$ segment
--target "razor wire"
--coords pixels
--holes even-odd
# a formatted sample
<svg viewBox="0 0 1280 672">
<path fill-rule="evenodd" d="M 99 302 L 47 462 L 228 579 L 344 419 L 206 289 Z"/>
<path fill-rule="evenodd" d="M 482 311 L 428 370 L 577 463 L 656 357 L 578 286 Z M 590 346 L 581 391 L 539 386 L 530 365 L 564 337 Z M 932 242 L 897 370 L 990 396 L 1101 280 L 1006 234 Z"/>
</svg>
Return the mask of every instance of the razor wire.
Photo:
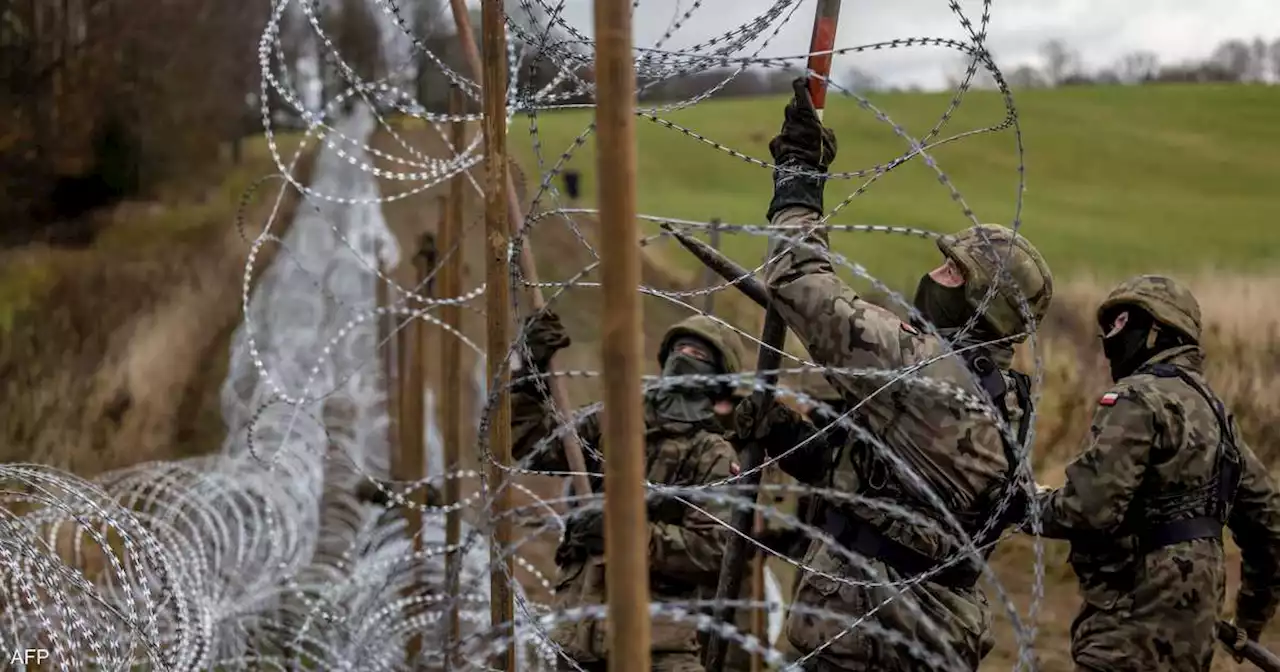
<svg viewBox="0 0 1280 672">
<path fill-rule="evenodd" d="M 276 0 L 259 44 L 263 127 L 282 182 L 272 214 L 255 234 L 243 281 L 244 321 L 236 333 L 222 399 L 227 438 L 220 454 L 182 461 L 136 465 L 89 481 L 37 465 L 0 465 L 0 636 L 9 648 L 47 647 L 58 669 L 436 669 L 455 656 L 454 668 L 480 669 L 497 650 L 516 646 L 522 669 L 576 668 L 556 634 L 604 616 L 604 605 L 575 603 L 555 591 L 554 565 L 523 545 L 536 534 L 562 534 L 565 507 L 599 508 L 602 496 L 543 497 L 517 483 L 531 503 L 506 514 L 527 526 L 527 534 L 507 548 L 493 548 L 493 484 L 481 474 L 493 461 L 486 431 L 497 392 L 476 334 L 448 328 L 436 313 L 448 304 L 482 315 L 483 283 L 448 298 L 392 282 L 387 273 L 403 256 L 381 212 L 385 203 L 416 198 L 456 177 L 481 190 L 468 171 L 483 163 L 478 133 L 466 147 L 450 147 L 444 124 L 481 119 L 429 111 L 408 90 L 403 72 L 367 81 L 344 60 L 311 1 Z M 836 368 L 783 351 L 785 368 L 711 376 L 645 376 L 645 390 L 726 385 L 774 392 L 779 399 L 826 411 L 832 422 L 872 450 L 931 509 L 931 516 L 884 499 L 799 484 L 738 485 L 747 473 L 697 486 L 645 485 L 729 526 L 710 512 L 746 507 L 826 548 L 838 567 L 819 567 L 750 541 L 778 565 L 876 596 L 878 603 L 858 618 L 806 604 L 785 605 L 792 618 L 828 619 L 843 626 L 820 650 L 851 634 L 898 646 L 926 669 L 969 669 L 913 595 L 913 586 L 956 563 L 975 562 L 1011 623 L 1019 650 L 1016 668 L 1035 669 L 1034 624 L 1043 588 L 1043 549 L 1036 538 L 1033 601 L 1024 612 L 1013 603 L 976 542 L 997 526 L 1015 491 L 1010 487 L 977 534 L 961 523 L 922 470 L 855 419 L 876 397 L 909 389 L 921 399 L 943 399 L 992 418 L 1009 442 L 1018 440 L 990 399 L 918 373 L 937 359 L 957 356 L 978 315 L 995 296 L 993 289 L 939 357 L 902 370 Z M 550 160 L 539 130 L 540 117 L 593 105 L 571 101 L 593 96 L 591 38 L 564 18 L 564 0 L 508 2 L 508 123 L 526 116 L 538 176 L 509 255 L 513 305 L 521 315 L 521 290 L 545 291 L 550 311 L 577 289 L 599 287 L 587 278 L 600 264 L 586 227 L 598 211 L 566 205 L 554 182 L 595 129 L 591 124 Z M 836 56 L 920 46 L 962 52 L 971 62 L 940 119 L 918 139 L 863 96 L 830 77 L 828 85 L 903 141 L 903 154 L 883 164 L 824 175 L 828 194 L 856 184 L 816 225 L 832 232 L 902 235 L 932 240 L 941 232 L 888 224 L 835 224 L 827 222 L 891 171 L 913 160 L 927 165 L 955 204 L 964 226 L 980 221 L 931 154 L 937 147 L 982 133 L 1013 132 L 1018 160 L 1014 229 L 1019 230 L 1023 182 L 1022 143 L 1014 99 L 985 45 L 990 0 L 976 22 L 953 0 L 946 2 L 969 39 L 914 37 L 836 49 Z M 427 427 L 436 425 L 431 400 L 445 394 L 475 394 L 478 471 L 446 471 L 430 428 L 433 471 L 425 481 L 385 485 L 390 462 L 388 389 L 377 322 L 386 318 L 402 329 L 416 320 L 459 340 L 476 364 L 468 390 L 428 390 Z M 731 159 L 773 171 L 771 162 L 715 140 L 715 129 L 693 129 L 666 118 L 673 112 L 704 103 L 750 68 L 794 69 L 810 55 L 761 56 L 806 2 L 777 0 L 758 15 L 686 49 L 665 48 L 705 6 L 703 0 L 683 2 L 661 39 L 634 51 L 640 91 L 713 67 L 733 69 L 723 80 L 687 100 L 636 109 L 639 118 L 713 148 Z M 757 491 L 869 508 L 943 536 L 957 551 L 934 571 L 901 582 L 883 576 L 879 566 L 797 516 L 755 500 Z M 653 602 L 650 613 L 723 638 L 779 667 L 795 669 L 820 651 L 793 656 L 779 650 L 783 605 L 772 573 L 770 600 L 731 600 L 740 611 L 765 610 L 772 621 L 767 641 L 706 615 L 718 603 L 703 596 Z M 308 25 L 348 87 L 316 109 L 308 107 L 282 47 L 281 23 L 291 10 Z M 590 262 L 566 280 L 530 282 L 514 259 L 537 226 L 565 225 Z M 397 0 L 373 0 L 385 39 L 401 41 L 476 102 L 482 86 L 431 53 Z M 601 404 L 556 409 L 548 391 L 551 376 L 590 380 L 596 371 L 570 370 L 512 380 L 534 383 L 557 420 L 557 428 L 507 473 L 569 475 L 532 469 L 529 461 L 600 412 Z M 943 135 L 980 68 L 990 73 L 1004 98 L 1005 118 L 990 127 Z M 838 411 L 800 387 L 763 382 L 764 373 L 857 378 L 877 391 Z M 308 183 L 296 176 L 301 147 L 290 157 L 281 152 L 267 100 L 274 96 L 297 111 L 318 154 Z M 516 601 L 513 624 L 489 623 L 489 560 L 511 555 L 524 578 L 508 576 Z M 809 244 L 806 231 L 752 224 L 716 223 L 723 234 L 768 238 L 771 259 L 749 270 L 758 275 L 789 249 Z M 941 335 L 911 304 L 856 262 L 832 250 L 830 262 L 869 283 L 932 337 Z M 697 298 L 737 289 L 728 281 L 684 289 L 636 288 L 646 297 L 700 314 Z M 456 479 L 474 483 L 478 492 L 451 506 L 421 506 L 407 499 L 414 490 Z M 428 645 L 415 662 L 402 656 L 409 637 L 444 643 L 443 615 L 457 608 L 464 627 L 452 650 Z M 936 646 L 896 631 L 875 619 L 882 608 L 908 614 Z M 445 151 L 416 147 L 393 115 L 419 123 L 439 137 Z M 272 232 L 286 191 L 295 189 L 304 199 L 286 233 Z M 641 215 L 646 221 L 696 233 L 713 225 L 666 213 Z M 443 515 L 455 510 L 468 512 L 458 547 L 445 546 Z M 461 557 L 461 593 L 443 595 L 445 554 Z M 371 479 L 393 500 L 386 508 L 359 501 L 352 492 Z M 1038 399 L 1043 368 L 1033 327 L 1026 336 L 1034 358 L 1033 399 Z M 424 517 L 416 552 L 401 513 L 417 508 Z M 532 355 L 519 328 L 503 362 L 523 362 Z M 548 86 L 522 87 L 520 73 L 555 68 Z M 1020 478 L 1030 479 L 1034 427 L 1020 451 Z M 442 264 L 479 236 L 474 215 L 460 245 L 442 252 Z M 666 231 L 644 237 L 641 249 L 672 245 Z M 795 447 L 772 453 L 758 469 L 774 469 Z M 710 314 L 755 348 L 759 337 Z M 391 299 L 377 306 L 374 287 L 379 280 L 391 286 Z M 1034 325 L 1024 296 L 1020 312 Z M 375 131 L 391 141 L 372 146 Z"/>
</svg>

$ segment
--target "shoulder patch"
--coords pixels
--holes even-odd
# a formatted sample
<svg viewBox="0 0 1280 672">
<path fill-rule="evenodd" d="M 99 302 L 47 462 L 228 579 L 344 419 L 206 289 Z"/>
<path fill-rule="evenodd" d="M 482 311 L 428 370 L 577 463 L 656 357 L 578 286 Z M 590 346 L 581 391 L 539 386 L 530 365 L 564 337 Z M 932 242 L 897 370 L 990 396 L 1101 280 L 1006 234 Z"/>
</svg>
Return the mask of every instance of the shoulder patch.
<svg viewBox="0 0 1280 672">
<path fill-rule="evenodd" d="M 1114 406 L 1120 397 L 1119 393 L 1112 391 L 1113 392 L 1108 392 L 1101 396 L 1098 402 L 1100 406 Z"/>
<path fill-rule="evenodd" d="M 732 461 L 729 466 L 730 473 L 735 476 L 739 474 L 741 470 L 739 463 L 735 461 Z"/>
<path fill-rule="evenodd" d="M 919 330 L 907 322 L 904 321 L 900 323 L 901 326 L 901 330 L 912 335 L 918 336 L 920 334 Z"/>
</svg>

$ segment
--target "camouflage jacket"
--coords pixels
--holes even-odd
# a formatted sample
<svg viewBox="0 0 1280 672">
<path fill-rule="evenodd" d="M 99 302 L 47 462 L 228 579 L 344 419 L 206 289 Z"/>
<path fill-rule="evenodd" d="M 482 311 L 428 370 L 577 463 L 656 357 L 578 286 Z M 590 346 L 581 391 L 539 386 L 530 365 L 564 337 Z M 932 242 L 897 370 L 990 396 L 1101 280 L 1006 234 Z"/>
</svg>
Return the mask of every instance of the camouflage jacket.
<svg viewBox="0 0 1280 672">
<path fill-rule="evenodd" d="M 650 515 L 649 530 L 650 592 L 654 601 L 708 599 L 714 595 L 728 533 L 726 526 L 688 506 L 676 503 L 674 516 L 669 506 L 659 520 Z M 728 479 L 737 471 L 736 454 L 715 421 L 700 425 L 664 421 L 655 415 L 646 398 L 646 477 L 649 483 L 690 487 Z M 527 468 L 545 471 L 567 471 L 561 436 L 569 429 L 558 429 L 549 401 L 529 386 L 517 385 L 512 394 L 513 454 Z M 570 559 L 560 566 L 556 599 L 559 609 L 606 604 L 603 555 L 570 552 L 557 555 Z M 605 626 L 601 620 L 559 624 L 552 637 L 577 661 L 603 660 L 607 656 Z M 652 638 L 654 651 L 695 651 L 697 647 L 693 623 L 654 619 Z M 588 471 L 601 474 L 599 455 L 602 437 L 599 413 L 584 417 L 575 427 L 583 445 Z M 689 498 L 695 505 L 721 521 L 730 521 L 731 507 L 707 499 Z M 603 491 L 603 477 L 591 476 L 594 491 Z M 565 546 L 576 543 L 568 533 L 561 549 Z"/>
<path fill-rule="evenodd" d="M 775 304 L 818 365 L 856 370 L 849 373 L 827 373 L 827 380 L 849 405 L 861 404 L 856 421 L 883 442 L 884 449 L 854 441 L 824 446 L 825 461 L 804 460 L 823 467 L 792 473 L 798 479 L 845 493 L 885 500 L 936 525 L 925 525 L 866 503 L 841 503 L 836 509 L 935 562 L 953 558 L 960 550 L 956 537 L 943 532 L 942 512 L 927 500 L 925 492 L 889 460 L 886 450 L 913 470 L 972 535 L 987 519 L 991 498 L 1004 493 L 1007 465 L 997 412 L 989 404 L 961 356 L 945 356 L 950 347 L 938 337 L 922 333 L 887 310 L 865 300 L 837 276 L 828 257 L 826 231 L 818 228 L 775 260 L 767 270 L 767 284 Z M 797 587 L 796 604 L 844 614 L 839 620 L 792 610 L 786 628 L 788 641 L 801 653 L 815 652 L 822 664 L 844 669 L 919 670 L 919 649 L 974 669 L 995 643 L 990 633 L 991 615 L 984 595 L 978 587 L 948 587 L 926 580 L 906 590 L 920 611 L 913 610 L 882 583 L 912 578 L 880 558 L 868 558 L 879 577 L 874 578 L 826 545 L 811 544 L 805 563 L 809 568 Z M 912 634 L 914 645 L 890 646 L 861 627 L 848 631 L 849 621 L 873 610 L 880 627 Z M 781 210 L 771 223 L 796 230 L 816 224 L 818 216 L 806 208 L 794 207 Z M 992 353 L 1001 369 L 1006 369 L 1013 352 Z M 1017 406 L 1012 387 L 1003 401 L 1011 410 Z M 893 380 L 915 367 L 903 380 Z"/>
<path fill-rule="evenodd" d="M 826 232 L 820 228 L 780 257 L 768 268 L 768 285 L 776 305 L 816 362 L 825 366 L 859 370 L 853 374 L 827 374 L 827 379 L 850 404 L 862 403 L 857 421 L 876 436 L 930 486 L 950 511 L 973 532 L 985 521 L 985 498 L 1001 491 L 1005 482 L 1007 464 L 996 412 L 983 402 L 982 392 L 961 356 L 944 356 L 949 347 L 942 339 L 921 332 L 886 309 L 866 301 L 836 275 L 826 253 Z M 813 447 L 828 451 L 826 462 L 804 459 L 809 464 L 826 464 L 822 470 L 792 474 L 806 483 L 825 477 L 837 491 L 862 494 L 874 488 L 884 497 L 926 518 L 941 521 L 940 513 L 908 477 L 894 477 L 886 487 L 879 487 L 886 472 L 896 471 L 886 458 L 859 442 L 843 446 Z M 890 536 L 930 557 L 945 559 L 955 554 L 954 540 L 871 507 L 853 505 L 854 515 L 883 529 Z M 798 227 L 814 225 L 818 217 L 805 208 L 788 208 L 775 215 L 774 224 Z M 997 364 L 1006 369 L 1012 357 L 1012 350 L 993 354 Z M 1011 385 L 1004 401 L 1011 410 L 1018 407 Z M 883 387 L 911 367 L 919 367 L 905 378 Z M 857 445 L 846 458 L 836 452 Z M 858 465 L 857 469 L 844 469 L 846 460 Z"/>
<path fill-rule="evenodd" d="M 1084 604 L 1073 626 L 1073 655 L 1079 663 L 1109 670 L 1207 670 L 1214 650 L 1214 627 L 1226 587 L 1221 537 L 1198 539 L 1156 547 L 1139 539 L 1159 522 L 1206 515 L 1212 503 L 1219 452 L 1220 425 L 1207 399 L 1178 377 L 1158 377 L 1142 370 L 1121 380 L 1099 400 L 1082 453 L 1067 467 L 1065 486 L 1039 495 L 1044 536 L 1071 540 L 1070 561 L 1079 581 Z M 1273 615 L 1280 596 L 1280 498 L 1268 472 L 1245 443 L 1231 421 L 1241 467 L 1239 484 L 1226 523 L 1242 550 L 1242 587 L 1237 600 L 1237 624 L 1256 634 Z M 1184 346 L 1163 352 L 1147 364 L 1166 363 L 1183 369 L 1208 393 L 1202 370 L 1203 354 L 1196 346 Z"/>
</svg>

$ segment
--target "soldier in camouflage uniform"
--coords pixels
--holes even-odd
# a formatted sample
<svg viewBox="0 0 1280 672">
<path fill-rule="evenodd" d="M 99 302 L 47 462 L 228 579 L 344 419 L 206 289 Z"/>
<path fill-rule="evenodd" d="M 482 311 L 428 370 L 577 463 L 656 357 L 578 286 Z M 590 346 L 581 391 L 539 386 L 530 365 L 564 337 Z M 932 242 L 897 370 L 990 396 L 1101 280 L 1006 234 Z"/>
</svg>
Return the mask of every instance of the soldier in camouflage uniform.
<svg viewBox="0 0 1280 672">
<path fill-rule="evenodd" d="M 829 373 L 826 378 L 848 403 L 861 404 L 856 421 L 882 440 L 885 448 L 854 442 L 806 459 L 793 454 L 789 471 L 797 480 L 866 498 L 886 500 L 939 525 L 933 529 L 864 503 L 827 502 L 823 528 L 842 545 L 866 560 L 878 578 L 824 544 L 811 544 L 797 595 L 787 621 L 786 634 L 810 670 L 921 670 L 920 649 L 954 667 L 975 669 L 992 646 L 989 606 L 976 584 L 979 568 L 972 556 L 938 571 L 944 562 L 964 552 L 961 541 L 949 533 L 940 512 L 911 481 L 889 465 L 881 452 L 887 449 L 912 467 L 972 536 L 980 533 L 1008 489 L 1017 486 L 1014 455 L 1001 430 L 1000 417 L 1020 430 L 1029 398 L 1024 377 L 1009 370 L 1013 347 L 1045 313 L 1052 295 L 1052 278 L 1042 257 L 1027 241 L 1003 227 L 985 224 L 938 240 L 945 263 L 920 280 L 915 305 L 951 342 L 927 333 L 862 298 L 837 276 L 828 257 L 826 230 L 816 226 L 823 211 L 824 174 L 835 154 L 835 136 L 819 122 L 802 78 L 797 80 L 781 132 L 769 145 L 776 164 L 774 194 L 767 216 L 772 225 L 804 232 L 801 244 L 792 246 L 767 267 L 767 285 L 774 304 L 815 361 L 824 366 L 885 371 L 886 376 Z M 878 608 L 869 618 L 907 638 L 911 646 L 892 643 L 850 623 Z M 1003 343 L 970 349 L 964 358 L 948 354 L 953 346 L 984 341 L 1002 337 Z M 756 411 L 739 406 L 744 435 L 769 428 L 752 426 Z M 918 366 L 911 378 L 878 392 L 896 370 Z M 883 583 L 907 581 L 929 571 L 930 577 L 899 592 Z M 799 605 L 842 613 L 840 620 L 795 610 Z M 1009 521 L 1000 520 L 977 543 L 992 541 Z M 994 296 L 980 316 L 976 312 L 985 295 L 994 288 Z M 967 340 L 961 340 L 962 327 L 972 319 L 976 323 Z M 911 611 L 904 599 L 917 604 L 924 618 Z M 766 446 L 791 447 L 783 442 L 766 442 Z M 934 382 L 928 390 L 919 381 Z"/>
<path fill-rule="evenodd" d="M 1080 583 L 1084 603 L 1072 626 L 1072 655 L 1080 671 L 1166 670 L 1173 672 L 1208 672 L 1214 650 L 1215 626 L 1225 589 L 1222 527 L 1229 527 L 1242 551 L 1242 586 L 1236 602 L 1237 648 L 1258 637 L 1280 600 L 1280 498 L 1266 468 L 1244 442 L 1236 425 L 1204 379 L 1200 310 L 1193 295 L 1173 279 L 1146 274 L 1121 283 L 1098 308 L 1097 317 L 1115 386 L 1100 398 L 1083 451 L 1067 469 L 1065 486 L 1039 494 L 1044 536 L 1071 540 L 1071 562 Z"/>
<path fill-rule="evenodd" d="M 715 415 L 715 406 L 728 400 L 732 386 L 684 386 L 657 389 L 645 395 L 647 481 L 656 484 L 689 487 L 720 481 L 738 473 L 736 455 Z M 709 599 L 715 593 L 728 528 L 676 500 L 649 494 L 650 591 L 653 601 Z M 529 468 L 544 471 L 567 471 L 562 439 L 547 399 L 526 374 L 545 371 L 554 353 L 571 343 L 555 314 L 544 312 L 530 318 L 525 331 L 531 361 L 519 363 L 525 378 L 512 387 L 513 454 Z M 559 571 L 555 601 L 557 610 L 606 603 L 602 510 L 598 506 L 579 509 L 568 518 L 564 537 L 555 555 Z M 665 376 L 733 374 L 741 370 L 740 340 L 732 330 L 704 316 L 694 316 L 675 325 L 666 334 L 657 356 Z M 702 671 L 696 627 L 688 620 L 655 619 L 652 629 L 652 669 L 673 672 Z M 561 623 L 550 634 L 566 655 L 586 670 L 605 670 L 608 658 L 606 624 L 600 619 Z M 594 492 L 602 493 L 600 415 L 592 414 L 576 425 Z M 691 501 L 720 520 L 729 520 L 729 508 L 706 499 Z M 562 660 L 564 669 L 574 669 Z"/>
</svg>

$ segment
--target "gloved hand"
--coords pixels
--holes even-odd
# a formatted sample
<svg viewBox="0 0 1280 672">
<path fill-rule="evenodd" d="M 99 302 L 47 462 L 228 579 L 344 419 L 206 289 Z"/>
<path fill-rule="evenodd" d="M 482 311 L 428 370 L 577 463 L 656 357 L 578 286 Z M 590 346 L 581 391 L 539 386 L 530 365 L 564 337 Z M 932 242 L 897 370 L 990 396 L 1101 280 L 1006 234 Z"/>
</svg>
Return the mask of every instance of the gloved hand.
<svg viewBox="0 0 1280 672">
<path fill-rule="evenodd" d="M 576 511 L 567 519 L 564 544 L 584 548 L 589 554 L 596 555 L 604 553 L 604 519 L 603 509 L 593 509 Z"/>
<path fill-rule="evenodd" d="M 549 310 L 544 310 L 527 317 L 524 324 L 525 341 L 530 351 L 531 361 L 525 363 L 536 373 L 545 372 L 556 352 L 569 346 L 571 341 L 557 314 Z"/>
<path fill-rule="evenodd" d="M 756 404 L 752 396 L 748 396 L 739 402 L 734 411 L 734 433 L 737 438 L 744 441 L 755 441 L 763 444 L 768 454 L 775 454 L 789 449 L 814 432 L 810 423 L 799 413 L 790 407 L 774 400 L 763 418 L 759 418 Z"/>
<path fill-rule="evenodd" d="M 648 520 L 651 522 L 678 525 L 682 524 L 686 505 L 673 496 L 660 494 L 649 494 L 646 500 Z"/>
<path fill-rule="evenodd" d="M 1256 641 L 1261 632 L 1251 632 L 1233 622 L 1230 624 L 1235 630 L 1235 640 L 1232 644 L 1228 646 L 1230 652 L 1236 663 L 1240 663 L 1244 662 L 1242 652 L 1246 645 L 1251 641 Z"/>
<path fill-rule="evenodd" d="M 793 98 L 784 109 L 784 121 L 780 133 L 769 142 L 769 149 L 776 165 L 798 165 L 825 173 L 836 156 L 837 143 L 834 133 L 819 120 L 808 89 L 808 77 L 793 79 Z"/>
</svg>

